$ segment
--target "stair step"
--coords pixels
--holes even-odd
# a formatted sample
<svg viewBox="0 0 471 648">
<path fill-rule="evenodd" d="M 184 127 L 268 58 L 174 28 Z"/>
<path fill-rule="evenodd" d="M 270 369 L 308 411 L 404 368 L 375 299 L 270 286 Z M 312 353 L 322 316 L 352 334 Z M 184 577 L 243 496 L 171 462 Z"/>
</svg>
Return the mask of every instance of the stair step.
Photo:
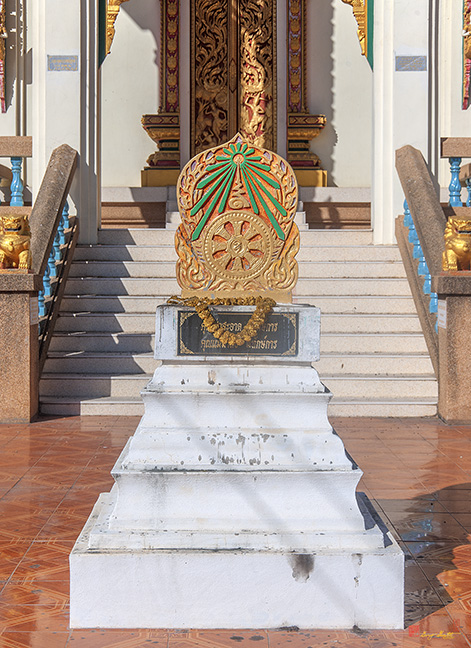
<svg viewBox="0 0 471 648">
<path fill-rule="evenodd" d="M 391 333 L 387 334 L 369 333 L 344 333 L 340 334 L 330 333 L 324 333 L 321 335 L 320 348 L 321 356 L 326 353 L 348 354 L 349 353 L 362 353 L 371 354 L 378 353 L 399 354 L 421 353 L 426 354 L 428 353 L 424 337 L 421 333 Z"/>
<path fill-rule="evenodd" d="M 142 374 L 130 375 L 122 374 L 118 375 L 106 374 L 92 374 L 88 375 L 73 373 L 43 373 L 40 384 L 40 396 L 54 396 L 60 393 L 63 396 L 85 396 L 89 398 L 99 398 L 107 396 L 118 397 L 126 397 L 131 396 L 137 398 L 151 378 L 153 374 Z"/>
<path fill-rule="evenodd" d="M 154 347 L 154 334 L 146 333 L 98 333 L 75 334 L 67 333 L 55 333 L 51 341 L 50 348 L 50 353 L 63 352 L 73 353 L 74 352 L 95 353 L 99 352 L 108 353 L 153 353 Z"/>
<path fill-rule="evenodd" d="M 323 383 L 339 398 L 364 398 L 366 393 L 372 398 L 437 398 L 437 384 L 434 376 L 411 377 L 407 376 L 382 376 L 325 376 L 321 377 Z M 118 396 L 137 396 L 151 378 L 153 374 L 95 374 L 43 373 L 40 386 L 40 396 L 46 396 L 55 395 L 59 393 L 64 396 L 85 396 L 89 397 Z"/>
<path fill-rule="evenodd" d="M 363 375 L 349 376 L 333 376 L 323 375 L 320 379 L 337 398 L 346 399 L 352 399 L 365 398 L 365 394 L 370 398 L 389 398 L 396 399 L 423 398 L 436 399 L 438 395 L 437 382 L 434 375 L 424 376 L 403 376 L 385 375 L 367 376 Z"/>
<path fill-rule="evenodd" d="M 150 228 L 142 229 L 138 228 L 124 229 L 115 229 L 109 228 L 98 231 L 98 243 L 102 245 L 174 245 L 175 231 L 170 229 Z M 300 231 L 301 249 L 306 245 L 326 246 L 357 245 L 372 245 L 372 230 L 316 230 L 312 229 Z"/>
<path fill-rule="evenodd" d="M 340 278 L 344 279 L 363 278 L 406 278 L 403 264 L 397 261 L 362 261 L 358 262 L 304 261 L 299 261 L 299 279 L 317 278 L 322 279 Z M 103 278 L 155 278 L 175 279 L 175 263 L 168 261 L 99 261 L 74 261 L 70 271 L 70 278 L 88 278 L 92 277 Z"/>
<path fill-rule="evenodd" d="M 360 416 L 371 417 L 429 417 L 436 416 L 437 410 L 436 399 L 360 399 L 343 400 L 334 397 L 328 407 L 328 417 L 356 417 Z M 137 416 L 142 416 L 144 412 L 143 400 L 139 398 L 106 397 L 90 399 L 75 397 L 43 397 L 41 401 L 41 413 L 45 415 L 59 415 L 66 416 L 81 415 L 108 416 L 112 415 Z"/>
<path fill-rule="evenodd" d="M 106 332 L 117 333 L 121 332 L 138 333 L 154 332 L 155 325 L 155 314 L 153 310 L 149 313 L 119 313 L 97 312 L 62 312 L 57 320 L 55 331 L 60 332 Z M 322 333 L 405 333 L 410 332 L 421 333 L 420 324 L 417 318 L 411 315 L 396 315 L 384 314 L 375 316 L 359 314 L 325 314 L 322 316 L 321 329 Z M 95 306 L 99 307 L 101 303 L 96 302 Z"/>
<path fill-rule="evenodd" d="M 322 313 L 337 314 L 407 314 L 416 316 L 414 304 L 411 296 L 396 296 L 392 299 L 381 295 L 371 296 L 342 296 L 340 300 L 338 296 L 310 296 L 293 297 L 293 302 L 298 303 L 315 305 L 320 308 Z M 61 305 L 61 312 L 80 312 L 139 313 L 146 313 L 155 312 L 156 307 L 166 301 L 170 295 L 160 297 L 136 295 L 76 295 L 70 294 L 64 296 Z"/>
<path fill-rule="evenodd" d="M 74 259 L 73 263 L 84 261 L 110 261 L 119 262 L 125 261 L 152 262 L 150 261 L 176 262 L 177 256 L 174 245 L 143 245 L 139 246 L 135 245 L 85 245 L 77 246 L 74 253 Z"/>
<path fill-rule="evenodd" d="M 420 374 L 428 377 L 432 374 L 433 368 L 430 359 L 427 355 L 415 354 L 404 355 L 370 354 L 324 354 L 314 366 L 321 376 L 363 375 L 367 376 L 384 375 L 400 375 L 415 376 L 420 380 Z M 44 369 L 45 373 L 119 374 L 117 373 L 136 374 L 152 374 L 159 363 L 151 352 L 143 353 L 127 352 L 84 351 L 50 351 Z"/>
<path fill-rule="evenodd" d="M 176 262 L 177 256 L 173 242 L 169 245 L 87 245 L 77 246 L 74 255 L 74 262 L 79 261 L 131 261 L 144 262 L 161 261 Z M 397 246 L 354 245 L 350 246 L 330 245 L 322 247 L 318 245 L 306 245 L 299 250 L 297 257 L 297 261 L 314 261 L 318 262 L 327 261 L 333 264 L 338 262 L 381 261 L 388 262 L 395 261 L 401 263 L 401 258 Z"/>
<path fill-rule="evenodd" d="M 56 323 L 56 331 L 61 332 L 92 332 L 115 333 L 123 332 L 132 333 L 152 333 L 155 329 L 155 313 L 146 314 L 138 313 L 140 314 L 127 313 L 120 314 L 100 313 L 88 313 L 61 313 Z"/>
<path fill-rule="evenodd" d="M 180 289 L 175 279 L 163 278 L 149 278 L 109 277 L 85 278 L 70 277 L 67 283 L 66 290 L 66 295 L 134 295 L 161 296 L 180 294 Z M 312 295 L 327 295 L 350 296 L 367 295 L 410 296 L 410 289 L 407 280 L 402 278 L 378 279 L 364 279 L 360 282 L 357 278 L 327 279 L 329 278 L 308 279 L 300 278 L 297 283 L 295 293 L 297 298 Z"/>
<path fill-rule="evenodd" d="M 300 278 L 293 299 L 294 303 L 317 305 L 321 310 L 321 360 L 313 365 L 334 395 L 329 408 L 329 416 L 432 416 L 436 414 L 437 386 L 397 246 L 372 246 L 372 230 L 343 231 L 327 230 L 301 231 L 301 248 L 298 257 Z M 41 383 L 41 411 L 45 414 L 141 415 L 144 407 L 140 395 L 159 363 L 153 356 L 156 307 L 181 290 L 175 279 L 174 229 L 107 229 L 99 232 L 99 246 L 78 246 Z"/>
</svg>

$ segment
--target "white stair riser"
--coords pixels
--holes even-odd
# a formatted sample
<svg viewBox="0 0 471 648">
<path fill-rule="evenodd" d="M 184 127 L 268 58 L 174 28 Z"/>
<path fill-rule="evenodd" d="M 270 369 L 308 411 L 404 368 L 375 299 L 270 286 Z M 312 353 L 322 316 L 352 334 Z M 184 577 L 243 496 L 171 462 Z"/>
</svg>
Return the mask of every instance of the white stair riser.
<svg viewBox="0 0 471 648">
<path fill-rule="evenodd" d="M 114 314 L 100 313 L 79 313 L 75 314 L 64 312 L 58 318 L 55 331 L 60 332 L 89 332 L 94 331 L 118 333 L 123 332 L 146 332 L 151 333 L 155 327 L 155 316 L 152 311 L 148 314 L 138 313 L 118 313 Z M 394 317 L 389 315 L 377 316 L 341 315 L 334 315 L 324 314 L 322 321 L 322 333 L 385 333 L 408 332 L 421 333 L 419 320 L 411 316 L 400 316 Z"/>
<path fill-rule="evenodd" d="M 335 397 L 328 406 L 329 417 L 380 417 L 384 418 L 388 417 L 432 417 L 437 415 L 437 403 L 432 401 L 427 403 L 417 403 L 398 400 L 397 402 L 382 403 L 368 402 L 361 403 L 353 402 L 336 402 Z"/>
<path fill-rule="evenodd" d="M 379 354 L 370 356 L 366 355 L 343 354 L 339 356 L 324 355 L 314 365 L 320 376 L 329 375 L 362 375 L 366 376 L 379 375 L 401 375 L 416 376 L 419 381 L 421 378 L 421 374 L 429 376 L 433 374 L 433 367 L 430 358 L 425 355 L 412 355 L 384 356 Z"/>
<path fill-rule="evenodd" d="M 321 354 L 326 353 L 346 354 L 351 353 L 361 353 L 370 354 L 374 353 L 391 354 L 416 353 L 427 353 L 427 349 L 425 341 L 422 335 L 418 334 L 401 334 L 391 335 L 369 334 L 338 335 L 334 334 L 325 334 L 321 336 Z"/>
<path fill-rule="evenodd" d="M 67 283 L 66 290 L 66 295 L 131 295 L 165 296 L 177 294 L 181 292 L 176 280 L 164 278 L 160 279 L 144 278 L 70 278 Z M 351 295 L 369 295 L 410 296 L 410 289 L 406 279 L 365 279 L 361 281 L 357 279 L 300 279 L 296 285 L 295 294 L 298 297 L 317 295 Z"/>
<path fill-rule="evenodd" d="M 337 402 L 335 396 L 329 405 L 329 417 L 426 417 L 436 416 L 437 410 L 436 404 L 432 402 L 397 401 L 383 402 L 378 403 L 373 401 L 360 403 L 352 401 L 348 402 L 341 401 Z M 144 412 L 143 401 L 137 399 L 133 402 L 126 401 L 108 402 L 102 400 L 63 403 L 51 402 L 43 400 L 41 408 L 43 414 L 69 416 L 73 415 L 116 416 L 142 416 Z"/>
<path fill-rule="evenodd" d="M 356 376 L 349 378 L 338 376 L 324 376 L 322 381 L 338 399 L 352 399 L 356 398 L 369 399 L 399 399 L 406 400 L 410 398 L 437 398 L 437 385 L 435 379 L 425 380 L 420 380 L 415 377 L 401 377 L 399 378 L 392 376 L 385 378 L 367 378 L 363 376 Z"/>
<path fill-rule="evenodd" d="M 399 378 L 395 377 L 379 378 L 366 378 L 362 376 L 356 376 L 350 379 L 343 377 L 332 377 L 326 376 L 322 381 L 339 399 L 363 398 L 382 399 L 437 398 L 437 386 L 434 380 L 419 380 L 415 378 Z M 93 375 L 78 375 L 74 377 L 61 374 L 43 374 L 40 387 L 40 395 L 48 395 L 102 397 L 107 396 L 118 397 L 136 397 L 148 382 L 151 376 L 142 374 L 121 377 Z M 179 397 L 176 392 L 175 398 Z M 175 405 L 179 406 L 176 400 Z"/>
<path fill-rule="evenodd" d="M 89 398 L 96 398 L 109 396 L 116 397 L 138 397 L 150 379 L 152 375 L 123 376 L 125 377 L 84 375 L 43 374 L 40 385 L 40 395 L 63 396 L 86 396 Z"/>
<path fill-rule="evenodd" d="M 299 264 L 299 279 L 318 278 L 322 279 L 329 278 L 342 278 L 346 279 L 359 278 L 406 278 L 405 272 L 402 264 L 398 262 L 385 263 L 381 262 L 340 262 L 332 263 L 327 261 L 322 263 L 302 261 Z M 168 278 L 173 279 L 175 275 L 175 264 L 171 262 L 145 262 L 125 261 L 121 262 L 107 261 L 77 261 L 72 264 L 69 277 L 100 277 L 111 278 L 120 277 L 149 278 Z"/>
<path fill-rule="evenodd" d="M 91 332 L 95 331 L 117 333 L 121 332 L 138 333 L 152 333 L 155 328 L 155 314 L 118 314 L 114 315 L 97 313 L 93 315 L 83 314 L 78 314 L 77 316 L 64 314 L 59 317 L 56 324 L 56 331 L 61 332 L 71 332 L 76 331 Z"/>
<path fill-rule="evenodd" d="M 393 299 L 380 296 L 358 296 L 354 297 L 348 296 L 319 296 L 311 297 L 293 297 L 293 303 L 306 303 L 318 306 L 323 314 L 383 314 L 406 314 L 417 317 L 413 301 L 410 296 L 397 296 Z M 127 295 L 115 296 L 78 296 L 66 295 L 63 299 L 61 305 L 61 312 L 98 312 L 119 313 L 123 312 L 132 313 L 155 313 L 156 307 L 166 301 L 166 297 L 132 296 Z"/>
<path fill-rule="evenodd" d="M 428 376 L 434 372 L 430 359 L 426 356 L 379 356 L 346 355 L 334 356 L 324 355 L 314 366 L 321 376 L 326 375 L 362 375 L 366 376 L 383 375 L 406 375 L 415 376 L 420 380 L 420 374 Z M 129 373 L 127 374 L 153 373 L 158 363 L 154 358 L 152 353 L 117 356 L 103 354 L 98 357 L 70 353 L 64 357 L 51 356 L 47 359 L 44 369 L 45 373 L 76 373 L 99 374 L 107 373 L 112 374 Z"/>
<path fill-rule="evenodd" d="M 79 335 L 54 335 L 51 341 L 50 352 L 61 352 L 66 351 L 71 352 L 112 353 L 153 353 L 154 347 L 154 335 L 148 334 L 110 334 L 108 335 L 95 335 L 91 334 Z"/>
<path fill-rule="evenodd" d="M 124 262 L 129 261 L 152 262 L 158 261 L 175 263 L 177 259 L 177 255 L 173 244 L 155 246 L 147 245 L 137 246 L 133 245 L 111 246 L 77 246 L 74 253 L 74 263 L 77 261 L 109 261 Z"/>
<path fill-rule="evenodd" d="M 174 245 L 175 231 L 163 229 L 139 229 L 103 229 L 98 232 L 98 244 L 125 245 L 129 245 L 133 244 L 142 245 Z M 301 248 L 306 245 L 327 246 L 341 246 L 368 245 L 372 243 L 372 234 L 371 230 L 306 230 L 300 232 L 301 238 Z"/>
<path fill-rule="evenodd" d="M 105 374 L 115 375 L 118 374 L 130 374 L 134 375 L 145 374 L 152 374 L 158 365 L 158 361 L 154 359 L 152 354 L 146 355 L 129 355 L 121 357 L 106 356 L 106 355 L 100 357 L 78 356 L 70 355 L 66 357 L 48 357 L 43 370 L 47 373 L 62 373 Z"/>
<path fill-rule="evenodd" d="M 382 315 L 338 314 L 323 313 L 321 324 L 321 333 L 363 333 L 404 333 L 408 332 L 415 333 L 421 333 L 420 323 L 417 316 L 409 315 Z"/>
<path fill-rule="evenodd" d="M 138 246 L 134 245 L 111 246 L 78 246 L 74 253 L 74 261 L 84 261 L 88 260 L 124 262 L 128 261 L 153 262 L 158 261 L 175 263 L 178 258 L 172 241 L 172 244 L 155 246 L 147 245 Z M 337 263 L 346 261 L 359 262 L 360 259 L 366 262 L 371 261 L 391 262 L 393 261 L 401 263 L 400 253 L 396 246 L 353 246 L 349 247 L 329 246 L 324 247 L 304 245 L 297 254 L 297 260 L 301 262 L 308 261 Z"/>
</svg>

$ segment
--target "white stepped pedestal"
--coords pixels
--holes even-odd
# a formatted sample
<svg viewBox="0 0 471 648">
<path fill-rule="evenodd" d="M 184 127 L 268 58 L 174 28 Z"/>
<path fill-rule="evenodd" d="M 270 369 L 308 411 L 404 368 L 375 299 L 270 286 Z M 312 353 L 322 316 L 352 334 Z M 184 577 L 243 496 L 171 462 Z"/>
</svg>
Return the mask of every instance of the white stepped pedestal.
<svg viewBox="0 0 471 648">
<path fill-rule="evenodd" d="M 297 339 L 285 355 L 178 355 L 178 311 L 190 312 L 175 306 L 160 306 L 157 311 L 156 357 L 163 360 L 142 395 L 146 411 L 133 437 L 128 442 L 112 471 L 116 483 L 110 493 L 101 495 L 71 554 L 71 627 L 240 628 L 273 628 L 292 625 L 307 628 L 403 628 L 403 554 L 365 497 L 354 492 L 362 473 L 346 454 L 342 442 L 327 420 L 327 406 L 331 396 L 310 364 L 319 358 L 320 310 L 309 306 L 279 306 L 274 311 L 296 323 Z M 224 311 L 247 311 L 247 307 L 224 307 Z"/>
</svg>

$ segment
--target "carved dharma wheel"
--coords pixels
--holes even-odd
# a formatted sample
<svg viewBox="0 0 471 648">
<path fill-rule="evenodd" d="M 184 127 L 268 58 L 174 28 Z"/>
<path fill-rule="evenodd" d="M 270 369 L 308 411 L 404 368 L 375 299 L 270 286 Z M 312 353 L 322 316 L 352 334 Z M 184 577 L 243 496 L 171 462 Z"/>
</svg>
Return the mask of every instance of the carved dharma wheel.
<svg viewBox="0 0 471 648">
<path fill-rule="evenodd" d="M 248 293 L 269 296 L 278 301 L 291 301 L 291 292 L 298 278 L 298 267 L 295 257 L 299 248 L 299 231 L 294 221 L 298 200 L 298 190 L 295 175 L 288 163 L 275 153 L 248 143 L 238 134 L 226 144 L 205 151 L 197 155 L 184 168 L 177 183 L 177 198 L 182 221 L 176 233 L 177 277 L 183 297 L 195 296 L 242 297 Z"/>
</svg>

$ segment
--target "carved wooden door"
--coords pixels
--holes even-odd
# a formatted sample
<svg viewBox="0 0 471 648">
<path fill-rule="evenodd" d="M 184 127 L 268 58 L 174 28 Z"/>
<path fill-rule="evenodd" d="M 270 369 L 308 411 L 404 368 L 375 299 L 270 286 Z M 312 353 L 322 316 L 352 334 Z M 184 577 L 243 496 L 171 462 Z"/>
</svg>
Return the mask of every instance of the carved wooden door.
<svg viewBox="0 0 471 648">
<path fill-rule="evenodd" d="M 249 141 L 261 147 L 275 150 L 276 143 L 276 0 L 192 0 L 191 95 L 192 155 L 227 141 L 239 131 Z"/>
</svg>

